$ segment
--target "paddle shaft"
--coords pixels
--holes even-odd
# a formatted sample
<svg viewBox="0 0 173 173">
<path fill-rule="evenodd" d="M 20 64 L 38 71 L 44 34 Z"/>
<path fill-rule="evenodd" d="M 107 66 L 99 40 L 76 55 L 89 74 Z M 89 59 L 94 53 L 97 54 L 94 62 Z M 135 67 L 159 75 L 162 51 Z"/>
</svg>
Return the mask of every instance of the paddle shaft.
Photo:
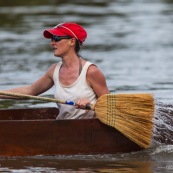
<svg viewBox="0 0 173 173">
<path fill-rule="evenodd" d="M 35 96 L 23 94 L 16 93 L 6 92 L 0 91 L 0 95 L 10 96 L 22 98 L 20 99 L 31 99 L 44 101 L 48 102 L 61 103 L 59 104 L 73 105 L 73 106 L 77 105 L 74 101 L 70 101 L 60 100 L 52 98 L 45 97 Z M 87 104 L 85 109 L 94 110 L 94 105 L 88 104 Z"/>
</svg>

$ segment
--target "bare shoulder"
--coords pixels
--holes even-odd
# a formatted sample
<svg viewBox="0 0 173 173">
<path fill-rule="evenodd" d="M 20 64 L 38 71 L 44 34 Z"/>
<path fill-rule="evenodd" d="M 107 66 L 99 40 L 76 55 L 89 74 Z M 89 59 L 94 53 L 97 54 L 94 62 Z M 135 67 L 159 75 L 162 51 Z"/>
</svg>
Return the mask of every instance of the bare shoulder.
<svg viewBox="0 0 173 173">
<path fill-rule="evenodd" d="M 107 94 L 110 93 L 106 83 L 106 80 L 104 74 L 99 69 L 96 65 L 92 65 L 88 68 L 87 75 L 87 81 L 88 83 L 96 94 L 98 98 L 99 97 L 103 95 L 103 94 Z"/>
<path fill-rule="evenodd" d="M 89 84 L 93 84 L 91 83 L 95 82 L 93 83 L 103 81 L 105 80 L 105 76 L 104 75 L 101 71 L 96 65 L 93 64 L 89 66 L 87 73 L 87 80 Z"/>
<path fill-rule="evenodd" d="M 53 76 L 54 71 L 57 65 L 57 63 L 56 63 L 52 65 L 48 68 L 48 69 L 46 73 L 47 75 L 52 76 Z"/>
<path fill-rule="evenodd" d="M 91 64 L 88 69 L 87 74 L 88 78 L 90 75 L 90 77 L 94 76 L 95 78 L 95 75 L 101 75 L 102 77 L 103 73 L 101 71 L 96 65 L 92 64 Z"/>
</svg>

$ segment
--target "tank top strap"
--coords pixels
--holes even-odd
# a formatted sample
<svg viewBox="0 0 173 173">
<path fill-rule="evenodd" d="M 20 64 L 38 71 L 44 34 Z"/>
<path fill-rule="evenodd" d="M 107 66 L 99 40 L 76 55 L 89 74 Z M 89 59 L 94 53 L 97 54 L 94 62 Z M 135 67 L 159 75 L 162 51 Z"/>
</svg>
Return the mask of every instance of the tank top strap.
<svg viewBox="0 0 173 173">
<path fill-rule="evenodd" d="M 59 71 L 62 64 L 62 61 L 58 62 L 54 70 L 53 77 L 54 82 L 55 81 L 60 80 L 58 79 L 59 75 Z"/>
<path fill-rule="evenodd" d="M 87 61 L 83 67 L 82 69 L 81 76 L 86 76 L 88 68 L 91 67 L 89 66 L 93 64 L 92 63 L 88 61 Z"/>
</svg>

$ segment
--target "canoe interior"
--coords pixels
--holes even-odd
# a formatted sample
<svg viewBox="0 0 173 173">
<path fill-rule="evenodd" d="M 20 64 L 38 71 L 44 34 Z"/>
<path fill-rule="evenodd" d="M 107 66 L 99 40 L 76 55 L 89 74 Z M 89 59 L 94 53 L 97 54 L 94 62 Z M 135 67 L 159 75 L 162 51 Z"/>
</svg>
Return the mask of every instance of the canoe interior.
<svg viewBox="0 0 173 173">
<path fill-rule="evenodd" d="M 139 146 L 128 139 L 122 134 L 117 130 L 102 123 L 98 119 L 72 120 L 57 120 L 55 119 L 59 112 L 57 108 L 37 108 L 33 109 L 12 109 L 0 110 L 0 156 L 22 156 L 45 155 L 62 155 L 85 154 L 113 154 L 137 151 L 142 150 Z"/>
<path fill-rule="evenodd" d="M 34 108 L 18 109 L 1 109 L 0 112 L 0 120 L 35 120 L 52 119 L 56 119 L 57 115 L 59 114 L 59 110 L 57 108 L 51 107 L 53 108 Z"/>
</svg>

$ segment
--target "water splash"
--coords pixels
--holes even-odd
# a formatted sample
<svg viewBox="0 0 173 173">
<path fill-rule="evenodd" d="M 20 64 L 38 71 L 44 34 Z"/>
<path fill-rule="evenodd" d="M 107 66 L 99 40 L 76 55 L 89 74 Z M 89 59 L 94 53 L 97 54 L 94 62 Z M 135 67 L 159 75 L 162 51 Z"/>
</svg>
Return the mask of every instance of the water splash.
<svg viewBox="0 0 173 173">
<path fill-rule="evenodd" d="M 161 101 L 156 100 L 155 105 L 155 111 L 154 126 L 154 130 L 152 142 L 153 145 L 157 145 L 164 144 L 169 145 L 173 144 L 173 104 L 169 104 L 160 102 Z"/>
</svg>

